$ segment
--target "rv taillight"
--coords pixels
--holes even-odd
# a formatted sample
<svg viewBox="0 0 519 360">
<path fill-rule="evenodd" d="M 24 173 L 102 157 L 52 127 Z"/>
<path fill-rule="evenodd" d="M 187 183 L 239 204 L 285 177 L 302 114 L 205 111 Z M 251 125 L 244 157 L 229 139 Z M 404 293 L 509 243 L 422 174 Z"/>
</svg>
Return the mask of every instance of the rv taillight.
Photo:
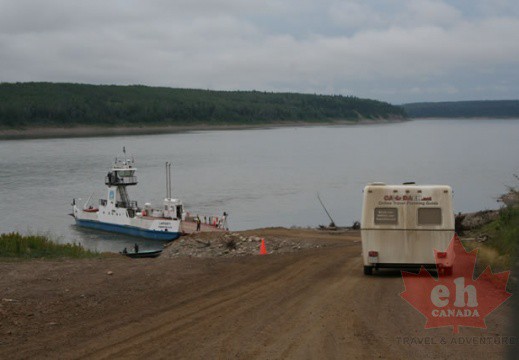
<svg viewBox="0 0 519 360">
<path fill-rule="evenodd" d="M 437 257 L 440 258 L 445 258 L 447 257 L 447 253 L 445 252 L 437 252 Z"/>
<path fill-rule="evenodd" d="M 369 251 L 368 255 L 371 257 L 378 257 L 378 251 Z"/>
</svg>

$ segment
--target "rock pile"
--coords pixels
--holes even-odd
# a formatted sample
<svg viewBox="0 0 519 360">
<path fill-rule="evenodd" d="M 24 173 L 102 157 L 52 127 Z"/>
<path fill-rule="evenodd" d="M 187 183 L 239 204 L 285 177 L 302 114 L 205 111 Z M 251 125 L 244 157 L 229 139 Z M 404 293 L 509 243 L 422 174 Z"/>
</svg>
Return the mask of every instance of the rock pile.
<svg viewBox="0 0 519 360">
<path fill-rule="evenodd" d="M 497 219 L 499 215 L 499 210 L 486 210 L 473 213 L 458 214 L 456 217 L 456 232 L 461 233 L 466 230 L 470 230 L 478 228 L 488 223 Z"/>
<path fill-rule="evenodd" d="M 234 232 L 228 233 L 196 233 L 185 236 L 167 245 L 160 257 L 228 257 L 252 255 L 258 255 L 262 238 L 255 235 L 246 235 Z M 282 253 L 298 251 L 304 249 L 325 247 L 327 244 L 316 244 L 315 242 L 302 239 L 298 239 L 279 237 L 270 237 L 265 239 L 266 247 L 268 253 Z"/>
</svg>

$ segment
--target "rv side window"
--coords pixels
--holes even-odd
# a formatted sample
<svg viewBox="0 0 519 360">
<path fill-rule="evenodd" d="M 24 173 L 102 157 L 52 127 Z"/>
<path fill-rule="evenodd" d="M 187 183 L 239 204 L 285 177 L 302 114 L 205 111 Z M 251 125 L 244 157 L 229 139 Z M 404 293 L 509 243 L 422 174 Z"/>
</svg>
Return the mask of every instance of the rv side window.
<svg viewBox="0 0 519 360">
<path fill-rule="evenodd" d="M 375 225 L 396 225 L 398 222 L 398 209 L 396 208 L 375 208 L 374 213 L 374 219 Z"/>
<path fill-rule="evenodd" d="M 441 208 L 419 208 L 418 211 L 418 225 L 441 225 L 442 223 L 442 217 Z"/>
</svg>

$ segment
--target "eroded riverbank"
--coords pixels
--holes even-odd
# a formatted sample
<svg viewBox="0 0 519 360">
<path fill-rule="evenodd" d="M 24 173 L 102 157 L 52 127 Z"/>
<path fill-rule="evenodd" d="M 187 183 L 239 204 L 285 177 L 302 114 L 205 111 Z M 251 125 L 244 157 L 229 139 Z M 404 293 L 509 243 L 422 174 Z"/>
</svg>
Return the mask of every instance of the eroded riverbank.
<svg viewBox="0 0 519 360">
<path fill-rule="evenodd" d="M 113 127 L 91 126 L 63 127 L 44 127 L 9 129 L 0 129 L 0 139 L 9 140 L 23 139 L 64 138 L 85 137 L 108 136 L 168 134 L 198 131 L 225 130 L 234 130 L 267 129 L 273 128 L 294 127 L 329 126 L 344 125 L 360 125 L 390 123 L 396 123 L 409 120 L 408 119 L 375 119 L 349 120 L 342 120 L 323 122 L 281 122 L 270 124 L 225 124 L 217 125 L 203 124 L 179 126 L 155 126 Z"/>
</svg>

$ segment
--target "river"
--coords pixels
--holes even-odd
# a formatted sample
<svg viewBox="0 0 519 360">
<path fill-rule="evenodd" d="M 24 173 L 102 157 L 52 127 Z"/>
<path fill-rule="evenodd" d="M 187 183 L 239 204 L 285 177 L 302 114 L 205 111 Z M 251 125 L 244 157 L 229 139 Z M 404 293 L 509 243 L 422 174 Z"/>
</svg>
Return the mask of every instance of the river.
<svg viewBox="0 0 519 360">
<path fill-rule="evenodd" d="M 292 127 L 263 129 L 203 131 L 156 135 L 16 140 L 0 140 L 0 232 L 44 233 L 61 242 L 75 242 L 100 251 L 117 251 L 136 242 L 134 238 L 77 228 L 70 216 L 72 199 L 77 196 L 85 200 L 94 192 L 94 198 L 105 197 L 104 178 L 115 156 L 121 156 L 123 145 L 135 159 L 139 186 L 129 189 L 130 196 L 141 203 L 148 202 L 159 203 L 165 195 L 164 162 L 173 162 L 173 196 L 182 199 L 187 209 L 193 213 L 220 215 L 224 210 L 230 214 L 229 223 L 232 231 L 274 226 L 314 226 L 330 223 L 317 199 L 317 191 L 338 225 L 350 225 L 360 218 L 363 186 L 368 182 L 379 181 L 390 183 L 413 181 L 419 184 L 447 184 L 453 187 L 455 212 L 464 212 L 498 208 L 497 197 L 506 191 L 508 185 L 518 185 L 512 174 L 519 172 L 519 120 L 471 119 L 455 120 L 431 119 L 388 124 Z M 153 248 L 158 245 L 138 241 L 142 249 Z"/>
</svg>

